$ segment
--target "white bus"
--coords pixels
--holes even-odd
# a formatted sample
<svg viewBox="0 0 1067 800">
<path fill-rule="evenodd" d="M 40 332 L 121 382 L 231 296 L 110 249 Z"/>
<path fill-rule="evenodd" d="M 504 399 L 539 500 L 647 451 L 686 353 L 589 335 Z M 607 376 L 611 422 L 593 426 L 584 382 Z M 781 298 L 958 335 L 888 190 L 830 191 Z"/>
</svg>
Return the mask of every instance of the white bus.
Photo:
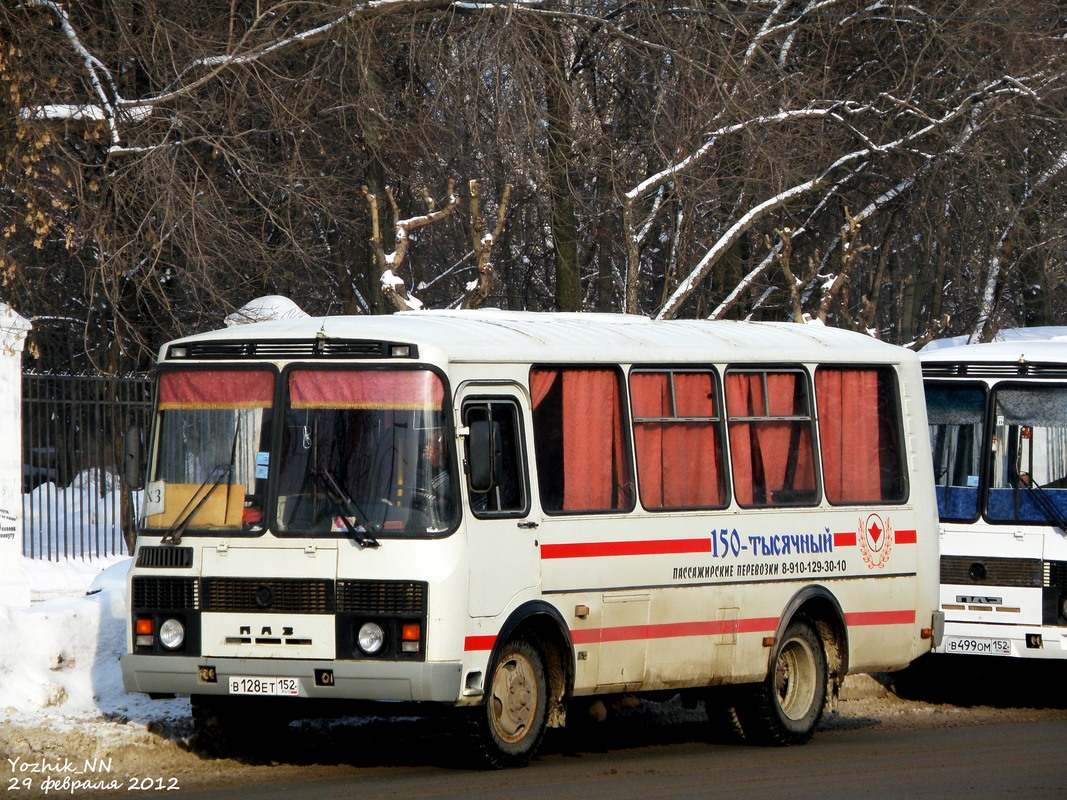
<svg viewBox="0 0 1067 800">
<path fill-rule="evenodd" d="M 157 412 L 145 468 L 144 501 L 129 585 L 129 650 L 122 663 L 125 686 L 132 692 L 190 695 L 199 732 L 223 742 L 227 731 L 258 726 L 258 709 L 316 699 L 333 711 L 345 700 L 382 701 L 377 714 L 444 706 L 465 720 L 478 760 L 489 766 L 522 766 L 534 754 L 546 728 L 563 725 L 568 706 L 615 694 L 684 692 L 728 713 L 750 742 L 789 744 L 807 741 L 847 673 L 899 669 L 930 649 L 939 632 L 937 605 L 937 521 L 919 361 L 913 353 L 858 335 L 818 326 L 645 319 L 597 314 L 532 314 L 487 311 L 415 313 L 259 323 L 185 338 L 165 345 L 159 355 Z"/>
<path fill-rule="evenodd" d="M 1067 328 L 1004 331 L 1006 341 L 948 347 L 936 341 L 921 353 L 926 390 L 941 529 L 941 605 L 946 619 L 945 638 L 935 652 L 1042 659 L 1067 658 Z"/>
</svg>

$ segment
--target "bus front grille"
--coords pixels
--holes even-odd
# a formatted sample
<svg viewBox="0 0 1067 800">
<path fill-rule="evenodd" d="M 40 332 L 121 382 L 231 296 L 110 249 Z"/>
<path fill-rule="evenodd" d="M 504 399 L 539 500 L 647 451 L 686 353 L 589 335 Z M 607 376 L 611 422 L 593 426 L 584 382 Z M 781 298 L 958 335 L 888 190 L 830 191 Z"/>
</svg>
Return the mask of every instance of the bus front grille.
<svg viewBox="0 0 1067 800">
<path fill-rule="evenodd" d="M 169 611 L 182 610 L 196 610 L 199 606 L 199 595 L 197 581 L 193 578 L 183 578 L 140 576 L 133 578 L 132 585 L 131 599 L 133 610 L 142 611 L 165 610 Z"/>
<path fill-rule="evenodd" d="M 372 581 L 340 580 L 338 584 L 338 612 L 346 613 L 387 616 L 400 615 L 423 615 L 426 611 L 426 584 L 422 582 L 406 581 Z"/>
<path fill-rule="evenodd" d="M 1043 568 L 1041 559 L 1002 558 L 987 558 L 964 556 L 941 556 L 941 583 L 946 584 L 1040 588 L 1043 584 Z"/>
<path fill-rule="evenodd" d="M 204 577 L 202 582 L 203 610 L 207 612 L 283 612 L 313 614 L 333 613 L 335 607 L 333 582 L 326 579 L 242 578 L 220 577 Z"/>
</svg>

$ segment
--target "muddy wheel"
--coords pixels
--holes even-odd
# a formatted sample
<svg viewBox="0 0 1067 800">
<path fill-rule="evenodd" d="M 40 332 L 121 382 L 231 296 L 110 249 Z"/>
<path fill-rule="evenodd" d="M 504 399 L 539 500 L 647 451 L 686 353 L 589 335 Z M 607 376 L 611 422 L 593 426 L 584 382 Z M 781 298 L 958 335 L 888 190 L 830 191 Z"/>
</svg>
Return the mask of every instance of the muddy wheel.
<svg viewBox="0 0 1067 800">
<path fill-rule="evenodd" d="M 825 652 L 821 641 L 810 622 L 805 618 L 797 618 L 787 628 L 778 647 L 771 669 L 765 681 L 754 688 L 737 708 L 738 717 L 747 740 L 759 744 L 783 746 L 801 744 L 810 739 L 821 717 L 827 693 L 827 669 Z"/>
<path fill-rule="evenodd" d="M 537 648 L 522 638 L 509 641 L 502 650 L 490 673 L 485 702 L 476 709 L 472 733 L 472 746 L 477 764 L 484 767 L 501 768 L 525 766 L 537 751 L 546 729 L 548 695 L 543 658 Z"/>
</svg>

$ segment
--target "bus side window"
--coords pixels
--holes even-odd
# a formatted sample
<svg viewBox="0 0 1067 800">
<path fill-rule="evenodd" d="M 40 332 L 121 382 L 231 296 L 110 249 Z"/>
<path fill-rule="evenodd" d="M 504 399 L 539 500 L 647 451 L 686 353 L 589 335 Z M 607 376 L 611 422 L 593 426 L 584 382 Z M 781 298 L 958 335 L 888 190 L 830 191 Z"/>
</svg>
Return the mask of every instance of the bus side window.
<svg viewBox="0 0 1067 800">
<path fill-rule="evenodd" d="M 471 508 L 477 517 L 520 516 L 528 512 L 527 486 L 522 436 L 521 416 L 517 405 L 510 399 L 479 399 L 465 404 L 463 408 L 463 422 L 471 431 L 465 450 L 465 470 L 468 482 L 468 496 Z"/>
<path fill-rule="evenodd" d="M 738 504 L 744 507 L 799 505 L 813 505 L 818 502 L 812 432 L 813 422 L 806 375 L 798 370 L 731 369 L 726 376 L 726 396 L 734 491 Z"/>
</svg>

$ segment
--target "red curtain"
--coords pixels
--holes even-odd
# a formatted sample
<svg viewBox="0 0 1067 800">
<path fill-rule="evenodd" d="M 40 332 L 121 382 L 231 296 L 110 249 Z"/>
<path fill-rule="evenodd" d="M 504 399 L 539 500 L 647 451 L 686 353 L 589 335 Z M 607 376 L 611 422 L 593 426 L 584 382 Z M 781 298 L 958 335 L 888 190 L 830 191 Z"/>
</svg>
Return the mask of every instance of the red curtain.
<svg viewBox="0 0 1067 800">
<path fill-rule="evenodd" d="M 159 405 L 162 410 L 183 408 L 188 409 L 212 409 L 265 408 L 271 405 L 274 386 L 274 372 L 260 370 L 184 370 L 162 372 L 159 382 Z"/>
<path fill-rule="evenodd" d="M 635 441 L 643 503 L 649 508 L 693 508 L 721 506 L 723 501 L 722 475 L 720 469 L 721 450 L 716 423 L 709 418 L 715 417 L 713 376 L 709 373 L 674 373 L 674 409 L 671 408 L 671 373 L 635 373 L 631 378 L 631 395 L 635 419 Z M 679 421 L 677 417 L 704 418 L 700 421 Z"/>
<path fill-rule="evenodd" d="M 776 503 L 775 494 L 785 488 L 794 494 L 783 502 L 794 502 L 798 493 L 813 493 L 815 489 L 814 467 L 808 410 L 803 403 L 803 375 L 799 373 L 755 373 L 733 372 L 726 376 L 727 409 L 730 417 L 754 417 L 758 419 L 730 422 L 729 431 L 735 495 L 740 505 L 762 505 Z M 795 420 L 759 419 L 761 417 L 799 417 Z"/>
<path fill-rule="evenodd" d="M 618 379 L 613 370 L 564 370 L 563 378 L 564 508 L 574 510 L 619 508 L 623 505 L 618 491 L 625 481 Z"/>
<path fill-rule="evenodd" d="M 437 375 L 427 370 L 309 370 L 302 369 L 292 371 L 289 376 L 290 403 L 293 408 L 335 408 L 358 409 L 363 408 L 416 410 L 440 407 L 444 394 L 443 386 Z"/>
<path fill-rule="evenodd" d="M 628 470 L 622 431 L 621 402 L 617 372 L 607 369 L 558 369 L 536 368 L 531 370 L 530 380 L 532 400 L 535 410 L 540 407 L 549 393 L 561 381 L 561 405 L 558 422 L 562 436 L 562 464 L 563 486 L 562 511 L 580 511 L 611 510 L 626 507 L 629 503 L 629 496 L 626 490 Z M 539 450 L 538 459 L 550 458 L 546 451 Z M 551 464 L 541 464 L 538 470 L 551 469 Z"/>
<path fill-rule="evenodd" d="M 880 454 L 878 371 L 873 369 L 819 369 L 816 374 L 815 386 L 818 405 L 826 496 L 832 502 L 876 501 L 882 499 Z"/>
</svg>

